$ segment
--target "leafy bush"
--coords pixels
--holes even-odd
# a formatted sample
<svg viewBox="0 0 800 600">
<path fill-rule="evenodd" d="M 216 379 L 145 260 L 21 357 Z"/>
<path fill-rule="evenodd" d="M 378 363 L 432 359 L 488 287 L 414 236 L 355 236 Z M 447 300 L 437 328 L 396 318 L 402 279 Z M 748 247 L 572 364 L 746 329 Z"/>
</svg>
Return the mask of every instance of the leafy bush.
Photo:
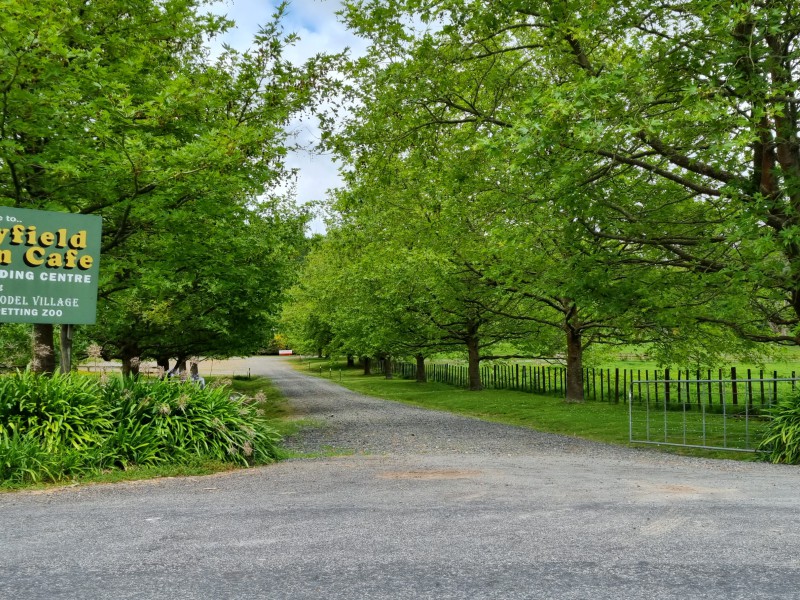
<svg viewBox="0 0 800 600">
<path fill-rule="evenodd" d="M 15 432 L 9 437 L 0 437 L 0 481 L 16 483 L 21 483 L 25 481 L 37 481 L 44 478 L 53 480 L 57 478 L 53 471 L 55 455 L 43 449 L 39 439 L 32 435 L 20 435 Z"/>
<path fill-rule="evenodd" d="M 0 482 L 53 481 L 108 469 L 171 464 L 197 464 L 198 460 L 227 462 L 243 466 L 270 462 L 277 458 L 279 436 L 248 397 L 232 398 L 227 387 L 201 388 L 193 384 L 168 381 L 125 380 L 116 378 L 102 384 L 95 379 L 76 375 L 45 377 L 21 371 L 15 375 L 0 378 Z"/>
<path fill-rule="evenodd" d="M 22 435 L 15 433 L 10 437 L 0 438 L 0 483 L 18 484 L 42 481 L 58 481 L 63 479 L 96 473 L 100 471 L 95 463 L 92 449 L 79 450 L 75 448 L 64 447 L 48 450 L 44 448 L 39 437 L 35 434 Z"/>
<path fill-rule="evenodd" d="M 212 387 L 201 389 L 195 385 L 168 381 L 148 382 L 116 379 L 103 389 L 110 402 L 117 399 L 113 406 L 115 428 L 110 438 L 109 450 L 115 453 L 114 462 L 122 467 L 132 464 L 145 465 L 166 462 L 180 462 L 199 456 L 242 465 L 269 462 L 276 458 L 279 436 L 259 414 L 256 406 L 246 397 L 232 399 L 227 387 Z"/>
<path fill-rule="evenodd" d="M 765 435 L 758 448 L 767 452 L 766 458 L 773 463 L 800 464 L 800 391 L 778 401 L 776 405 L 768 413 L 770 418 Z"/>
<path fill-rule="evenodd" d="M 80 450 L 95 446 L 101 439 L 111 424 L 107 409 L 98 399 L 100 394 L 97 382 L 89 378 L 68 376 L 57 373 L 50 377 L 43 377 L 27 371 L 0 378 L 0 439 L 17 434 L 36 437 L 44 450 L 55 452 L 66 445 Z"/>
<path fill-rule="evenodd" d="M 0 355 L 4 367 L 18 367 L 29 363 L 32 357 L 31 338 L 31 325 L 24 323 L 0 323 Z"/>
</svg>

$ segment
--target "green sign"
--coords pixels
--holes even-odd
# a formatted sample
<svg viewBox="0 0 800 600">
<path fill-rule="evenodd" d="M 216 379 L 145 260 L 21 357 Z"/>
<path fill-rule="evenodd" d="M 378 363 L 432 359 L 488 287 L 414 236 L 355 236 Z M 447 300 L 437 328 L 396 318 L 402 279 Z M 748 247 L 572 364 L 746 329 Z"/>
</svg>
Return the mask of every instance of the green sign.
<svg viewBox="0 0 800 600">
<path fill-rule="evenodd" d="M 0 322 L 91 324 L 95 322 L 98 284 L 101 238 L 101 216 L 0 207 Z"/>
</svg>

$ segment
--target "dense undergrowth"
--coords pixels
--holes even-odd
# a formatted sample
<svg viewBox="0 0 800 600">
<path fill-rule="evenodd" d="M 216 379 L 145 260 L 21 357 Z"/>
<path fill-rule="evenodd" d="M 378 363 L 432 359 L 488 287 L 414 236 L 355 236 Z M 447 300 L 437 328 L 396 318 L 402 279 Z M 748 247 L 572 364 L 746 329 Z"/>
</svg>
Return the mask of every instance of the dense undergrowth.
<svg viewBox="0 0 800 600">
<path fill-rule="evenodd" d="M 203 389 L 191 383 L 113 378 L 107 381 L 75 374 L 44 377 L 26 371 L 0 378 L 0 487 L 40 482 L 56 482 L 95 475 L 110 471 L 161 465 L 188 466 L 209 462 L 242 466 L 268 463 L 278 458 L 280 435 L 265 416 L 259 398 L 234 393 L 225 385 L 211 385 Z"/>
</svg>

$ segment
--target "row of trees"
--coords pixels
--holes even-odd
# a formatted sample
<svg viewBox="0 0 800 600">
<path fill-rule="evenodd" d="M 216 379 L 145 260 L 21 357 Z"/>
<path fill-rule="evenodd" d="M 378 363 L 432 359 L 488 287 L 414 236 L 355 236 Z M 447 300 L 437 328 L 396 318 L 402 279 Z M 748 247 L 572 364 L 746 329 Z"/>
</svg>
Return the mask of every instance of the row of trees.
<svg viewBox="0 0 800 600">
<path fill-rule="evenodd" d="M 285 319 L 297 343 L 361 355 L 428 355 L 460 345 L 469 358 L 471 388 L 480 389 L 478 361 L 491 357 L 499 341 L 511 341 L 522 355 L 566 358 L 569 400 L 582 399 L 581 363 L 584 349 L 595 343 L 647 343 L 659 357 L 709 364 L 721 353 L 744 352 L 755 342 L 798 344 L 800 337 L 800 154 L 798 123 L 800 68 L 800 7 L 794 2 L 763 0 L 724 5 L 708 0 L 602 0 L 590 3 L 571 1 L 363 0 L 346 2 L 343 16 L 351 28 L 372 42 L 367 56 L 350 62 L 349 115 L 328 140 L 345 165 L 346 188 L 333 197 L 330 234 L 315 248 Z"/>
<path fill-rule="evenodd" d="M 105 358 L 121 358 L 127 370 L 138 356 L 164 361 L 196 355 L 217 356 L 250 352 L 267 344 L 280 306 L 281 290 L 291 282 L 304 242 L 305 214 L 271 189 L 286 189 L 292 175 L 283 163 L 291 141 L 285 127 L 297 114 L 312 107 L 331 60 L 321 56 L 299 67 L 284 59 L 284 51 L 295 37 L 282 31 L 282 6 L 256 36 L 250 49 L 242 53 L 226 46 L 216 58 L 209 55 L 208 42 L 232 26 L 229 20 L 203 12 L 204 0 L 40 0 L 3 2 L 0 38 L 0 203 L 17 207 L 102 215 L 103 234 L 98 324 L 82 333 L 101 345 Z M 45 372 L 54 370 L 53 326 L 34 325 L 34 367 Z M 19 328 L 7 326 L 8 338 Z"/>
</svg>

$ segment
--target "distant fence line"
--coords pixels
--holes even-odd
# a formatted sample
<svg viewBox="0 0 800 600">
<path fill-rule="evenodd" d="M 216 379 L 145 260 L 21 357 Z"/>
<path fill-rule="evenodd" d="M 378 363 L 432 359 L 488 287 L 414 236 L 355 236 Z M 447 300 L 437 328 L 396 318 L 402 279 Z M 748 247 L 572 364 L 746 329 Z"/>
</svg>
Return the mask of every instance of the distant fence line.
<svg viewBox="0 0 800 600">
<path fill-rule="evenodd" d="M 565 367 L 515 364 L 496 364 L 480 366 L 482 385 L 486 388 L 514 390 L 540 394 L 565 395 L 566 383 L 566 371 Z M 426 376 L 428 380 L 463 387 L 469 387 L 468 366 L 448 364 L 432 363 L 426 365 Z M 417 365 L 413 363 L 392 361 L 392 373 L 408 379 L 416 378 Z"/>
<path fill-rule="evenodd" d="M 769 421 L 768 412 L 779 400 L 795 394 L 800 383 L 793 370 L 790 377 L 778 377 L 778 371 L 729 368 L 723 369 L 663 369 L 583 368 L 585 400 L 626 404 L 629 415 L 629 442 L 636 443 L 754 452 L 758 451 Z M 566 370 L 563 366 L 508 364 L 481 365 L 482 386 L 489 389 L 505 389 L 561 397 L 565 396 Z M 467 366 L 435 363 L 426 366 L 427 380 L 468 387 Z M 394 373 L 405 378 L 416 378 L 416 364 L 396 362 L 391 365 Z"/>
<path fill-rule="evenodd" d="M 699 403 L 716 404 L 737 404 L 741 401 L 750 404 L 772 405 L 779 395 L 779 386 L 784 394 L 788 391 L 786 382 L 794 392 L 797 383 L 795 370 L 788 379 L 779 379 L 777 371 L 768 372 L 749 369 L 737 371 L 737 366 L 724 369 L 657 369 L 583 368 L 584 399 L 605 402 L 627 402 L 629 396 L 639 401 L 650 393 L 649 400 L 669 404 Z M 484 388 L 511 390 L 564 397 L 566 392 L 566 367 L 552 365 L 498 364 L 480 366 L 481 381 Z M 468 388 L 468 371 L 466 365 L 433 363 L 425 365 L 427 380 Z M 412 379 L 416 377 L 416 363 L 392 361 L 392 373 L 401 377 Z M 663 381 L 661 386 L 648 388 L 644 383 L 649 380 Z"/>
</svg>

